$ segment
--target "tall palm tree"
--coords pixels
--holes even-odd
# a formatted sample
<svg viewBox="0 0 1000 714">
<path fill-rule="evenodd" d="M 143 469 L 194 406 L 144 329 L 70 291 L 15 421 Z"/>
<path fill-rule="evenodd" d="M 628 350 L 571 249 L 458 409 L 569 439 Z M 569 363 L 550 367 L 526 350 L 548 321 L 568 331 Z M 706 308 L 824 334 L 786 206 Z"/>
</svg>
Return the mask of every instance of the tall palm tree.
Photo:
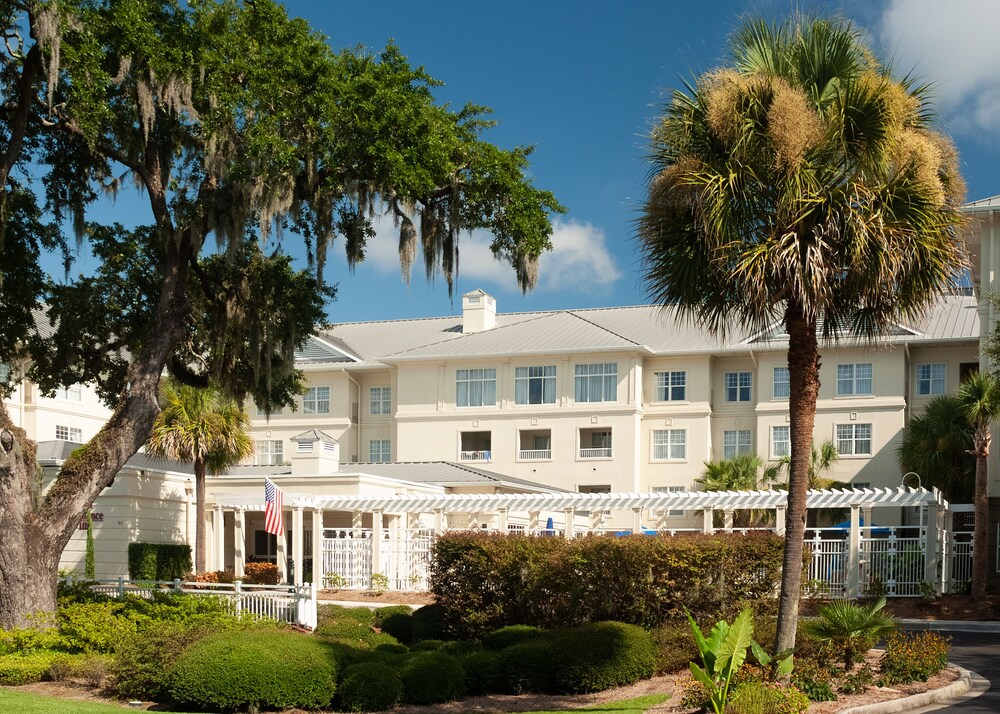
<svg viewBox="0 0 1000 714">
<path fill-rule="evenodd" d="M 848 334 L 873 341 L 897 320 L 913 318 L 950 287 L 965 264 L 965 250 L 957 235 L 964 192 L 952 143 L 931 128 L 925 89 L 908 78 L 897 81 L 864 44 L 860 32 L 845 20 L 795 17 L 779 24 L 749 19 L 732 37 L 729 65 L 703 74 L 695 84 L 675 92 L 652 136 L 651 181 L 637 229 L 645 283 L 653 301 L 685 311 L 711 332 L 762 332 L 780 323 L 788 337 L 791 455 L 786 537 L 776 643 L 777 651 L 793 646 L 797 622 L 810 453 L 819 383 L 819 339 Z"/>
<path fill-rule="evenodd" d="M 953 396 L 940 396 L 928 403 L 924 411 L 910 420 L 897 454 L 902 471 L 919 473 L 923 486 L 938 488 L 947 500 L 957 503 L 967 503 L 974 499 L 976 458 L 969 450 L 969 444 L 973 443 L 973 432 L 958 400 Z"/>
<path fill-rule="evenodd" d="M 776 465 L 766 465 L 763 459 L 755 453 L 736 454 L 733 458 L 716 461 L 708 461 L 704 463 L 705 468 L 701 476 L 694 481 L 706 491 L 748 491 L 769 489 L 775 487 L 779 478 L 779 472 Z M 767 523 L 772 511 L 762 510 L 742 510 L 737 512 L 734 520 L 737 527 L 746 527 L 750 528 Z"/>
<path fill-rule="evenodd" d="M 977 372 L 966 379 L 960 386 L 956 394 L 956 399 L 972 430 L 974 448 L 969 452 L 976 457 L 974 502 L 975 510 L 973 540 L 971 584 L 972 596 L 977 599 L 985 598 L 988 581 L 988 554 L 989 548 L 988 527 L 988 492 L 987 463 L 991 442 L 991 426 L 1000 416 L 1000 381 L 993 373 Z"/>
<path fill-rule="evenodd" d="M 213 387 L 197 388 L 167 380 L 162 388 L 161 411 L 157 417 L 146 446 L 148 454 L 180 461 L 193 462 L 196 491 L 195 567 L 198 574 L 204 573 L 206 568 L 205 497 L 205 482 L 206 472 L 216 475 L 254 453 L 254 443 L 247 431 L 250 425 L 249 417 L 238 404 Z"/>
</svg>

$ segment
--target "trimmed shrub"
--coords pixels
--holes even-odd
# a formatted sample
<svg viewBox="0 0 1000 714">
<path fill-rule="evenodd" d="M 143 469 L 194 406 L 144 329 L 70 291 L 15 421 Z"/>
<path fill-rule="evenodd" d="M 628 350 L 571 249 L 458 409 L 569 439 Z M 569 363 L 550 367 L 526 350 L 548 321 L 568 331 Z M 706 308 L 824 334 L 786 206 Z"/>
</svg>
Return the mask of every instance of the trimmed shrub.
<svg viewBox="0 0 1000 714">
<path fill-rule="evenodd" d="M 160 700 L 165 697 L 170 669 L 187 647 L 219 629 L 220 623 L 188 623 L 165 620 L 151 622 L 135 633 L 119 642 L 115 649 L 115 655 L 110 668 L 112 690 L 124 698 L 147 700 Z"/>
<path fill-rule="evenodd" d="M 537 639 L 546 633 L 543 629 L 529 625 L 510 625 L 481 636 L 484 649 L 499 651 L 511 646 Z"/>
<path fill-rule="evenodd" d="M 400 674 L 407 701 L 416 704 L 434 704 L 452 700 L 458 697 L 464 689 L 464 672 L 458 661 L 449 655 L 439 652 L 419 652 L 410 655 L 401 667 Z"/>
<path fill-rule="evenodd" d="M 626 685 L 653 676 L 656 668 L 656 651 L 653 639 L 650 633 L 638 626 L 615 622 L 600 622 L 585 625 L 557 634 L 553 644 L 557 662 L 553 684 L 557 693 L 580 693 L 602 691 L 613 687 Z"/>
<path fill-rule="evenodd" d="M 130 580 L 171 580 L 188 576 L 193 569 L 190 545 L 157 543 L 133 542 L 128 545 L 128 568 Z"/>
<path fill-rule="evenodd" d="M 440 604 L 422 606 L 413 612 L 411 621 L 412 627 L 412 641 L 415 642 L 428 639 L 441 639 L 444 631 L 443 626 L 444 611 Z"/>
<path fill-rule="evenodd" d="M 181 654 L 172 667 L 168 682 L 168 691 L 172 699 L 180 705 L 223 711 L 252 708 L 289 708 L 318 709 L 328 706 L 336 689 L 336 671 L 330 650 L 321 640 L 294 632 L 258 629 L 217 633 L 198 641 Z"/>
<path fill-rule="evenodd" d="M 375 624 L 380 629 L 396 638 L 400 643 L 409 644 L 413 641 L 413 611 L 408 605 L 382 607 L 375 611 Z"/>
<path fill-rule="evenodd" d="M 483 648 L 480 642 L 472 640 L 451 640 L 443 643 L 438 649 L 442 652 L 457 657 L 465 654 L 482 650 Z"/>
<path fill-rule="evenodd" d="M 801 714 L 808 709 L 810 702 L 809 698 L 794 686 L 783 686 L 775 682 L 748 681 L 737 687 L 726 709 L 727 714 Z"/>
<path fill-rule="evenodd" d="M 365 607 L 348 607 L 337 605 L 324 605 L 318 608 L 318 624 L 321 625 L 331 622 L 338 622 L 347 620 L 362 623 L 366 625 L 371 625 L 375 623 L 375 615 L 373 611 Z"/>
<path fill-rule="evenodd" d="M 376 662 L 368 662 L 349 666 L 345 671 L 338 689 L 340 706 L 343 710 L 355 712 L 372 712 L 389 710 L 401 702 L 404 693 L 403 684 L 396 670 L 390 666 Z"/>
<path fill-rule="evenodd" d="M 132 619 L 120 616 L 125 607 L 124 603 L 110 601 L 89 603 L 86 602 L 63 604 L 58 607 L 59 632 L 65 648 L 72 651 L 101 652 L 111 652 L 116 644 L 136 631 L 137 627 L 136 622 Z"/>
<path fill-rule="evenodd" d="M 508 647 L 500 652 L 500 668 L 503 673 L 503 689 L 508 692 L 518 694 L 528 692 L 547 693 L 553 691 L 555 672 L 554 652 L 550 638 L 539 638 Z"/>
<path fill-rule="evenodd" d="M 894 632 L 887 637 L 885 651 L 880 660 L 881 684 L 885 685 L 918 681 L 925 681 L 931 676 L 947 666 L 947 661 L 950 639 L 932 631 L 921 632 Z"/>
<path fill-rule="evenodd" d="M 688 671 L 690 662 L 699 660 L 699 652 L 691 632 L 690 625 L 686 623 L 669 623 L 657 627 L 651 631 L 656 650 L 657 672 L 663 674 L 670 674 L 683 671 Z M 757 638 L 761 641 L 768 641 L 761 638 Z"/>
<path fill-rule="evenodd" d="M 466 693 L 470 695 L 478 695 L 498 692 L 503 689 L 503 673 L 501 669 L 500 653 L 480 650 L 457 656 L 465 672 L 465 685 Z"/>
<path fill-rule="evenodd" d="M 771 598 L 780 580 L 783 541 L 773 534 L 693 534 L 670 537 L 639 536 L 611 538 L 597 536 L 569 539 L 452 531 L 435 540 L 431 565 L 431 588 L 444 615 L 448 637 L 471 639 L 508 625 L 527 624 L 547 628 L 559 628 L 589 622 L 614 620 L 648 627 L 683 618 L 682 606 L 686 605 L 696 618 L 734 611 L 739 602 Z"/>
<path fill-rule="evenodd" d="M 66 658 L 64 653 L 48 651 L 37 651 L 25 654 L 12 654 L 0 656 L 0 685 L 9 686 L 16 686 L 40 681 L 47 676 L 53 663 Z"/>
<path fill-rule="evenodd" d="M 399 644 L 397 640 L 387 633 L 375 631 L 371 625 L 357 620 L 347 619 L 331 620 L 317 626 L 313 633 L 317 636 L 343 642 L 351 646 L 366 649 L 373 649 L 379 646 L 389 644 Z"/>
<path fill-rule="evenodd" d="M 414 651 L 435 651 L 441 649 L 445 642 L 445 641 L 437 639 L 430 639 L 426 640 L 423 640 L 412 645 L 411 650 Z"/>
<path fill-rule="evenodd" d="M 807 696 L 809 700 L 816 702 L 833 701 L 837 698 L 833 688 L 833 676 L 830 668 L 809 657 L 801 657 L 796 656 L 790 682 Z"/>
<path fill-rule="evenodd" d="M 272 585 L 277 585 L 280 581 L 280 573 L 276 564 L 265 562 L 247 562 L 244 567 L 244 571 L 243 582 L 247 584 Z"/>
</svg>

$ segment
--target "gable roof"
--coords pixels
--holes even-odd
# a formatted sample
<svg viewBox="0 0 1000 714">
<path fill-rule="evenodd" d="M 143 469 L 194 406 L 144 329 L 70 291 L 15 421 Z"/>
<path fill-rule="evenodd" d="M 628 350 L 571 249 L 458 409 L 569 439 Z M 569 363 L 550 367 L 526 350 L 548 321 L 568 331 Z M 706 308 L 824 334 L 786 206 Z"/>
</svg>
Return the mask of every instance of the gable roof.
<svg viewBox="0 0 1000 714">
<path fill-rule="evenodd" d="M 674 306 L 634 306 L 497 314 L 494 328 L 472 333 L 463 333 L 461 316 L 337 324 L 329 327 L 320 335 L 324 340 L 336 341 L 363 362 L 371 364 L 434 359 L 485 356 L 629 351 L 655 355 L 742 352 L 752 349 L 782 349 L 787 339 L 778 326 L 757 335 L 735 321 L 729 325 L 725 337 L 713 335 L 689 314 Z M 886 338 L 891 343 L 931 342 L 979 339 L 978 303 L 974 295 L 956 295 L 941 296 L 920 319 L 899 322 Z M 856 345 L 858 341 L 844 338 L 843 345 Z"/>
</svg>

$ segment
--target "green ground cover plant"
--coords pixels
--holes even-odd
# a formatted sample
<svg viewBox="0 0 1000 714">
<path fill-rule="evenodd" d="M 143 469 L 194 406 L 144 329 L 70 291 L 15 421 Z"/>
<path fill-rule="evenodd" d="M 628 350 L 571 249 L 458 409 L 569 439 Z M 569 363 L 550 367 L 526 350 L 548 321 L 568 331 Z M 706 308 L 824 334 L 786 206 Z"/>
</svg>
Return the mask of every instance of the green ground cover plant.
<svg viewBox="0 0 1000 714">
<path fill-rule="evenodd" d="M 919 681 L 926 681 L 931 676 L 946 667 L 950 640 L 936 632 L 905 632 L 899 631 L 887 636 L 886 649 L 880 660 L 881 684 L 886 685 Z"/>
</svg>

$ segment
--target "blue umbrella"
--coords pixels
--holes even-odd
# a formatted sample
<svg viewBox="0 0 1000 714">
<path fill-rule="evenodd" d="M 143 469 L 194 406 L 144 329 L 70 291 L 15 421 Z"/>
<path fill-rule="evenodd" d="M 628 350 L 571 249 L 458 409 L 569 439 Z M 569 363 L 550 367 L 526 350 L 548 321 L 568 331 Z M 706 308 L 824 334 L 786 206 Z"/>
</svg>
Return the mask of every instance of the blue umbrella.
<svg viewBox="0 0 1000 714">
<path fill-rule="evenodd" d="M 542 535 L 555 535 L 554 525 L 554 521 L 551 516 L 547 518 L 545 531 L 543 531 Z"/>
<path fill-rule="evenodd" d="M 891 533 L 891 529 L 887 527 L 880 527 L 872 523 L 872 528 L 870 532 L 873 535 L 888 535 Z M 831 528 L 846 530 L 850 529 L 850 521 L 848 520 L 831 526 Z M 859 520 L 859 524 L 862 528 L 866 525 L 862 516 Z"/>
</svg>

